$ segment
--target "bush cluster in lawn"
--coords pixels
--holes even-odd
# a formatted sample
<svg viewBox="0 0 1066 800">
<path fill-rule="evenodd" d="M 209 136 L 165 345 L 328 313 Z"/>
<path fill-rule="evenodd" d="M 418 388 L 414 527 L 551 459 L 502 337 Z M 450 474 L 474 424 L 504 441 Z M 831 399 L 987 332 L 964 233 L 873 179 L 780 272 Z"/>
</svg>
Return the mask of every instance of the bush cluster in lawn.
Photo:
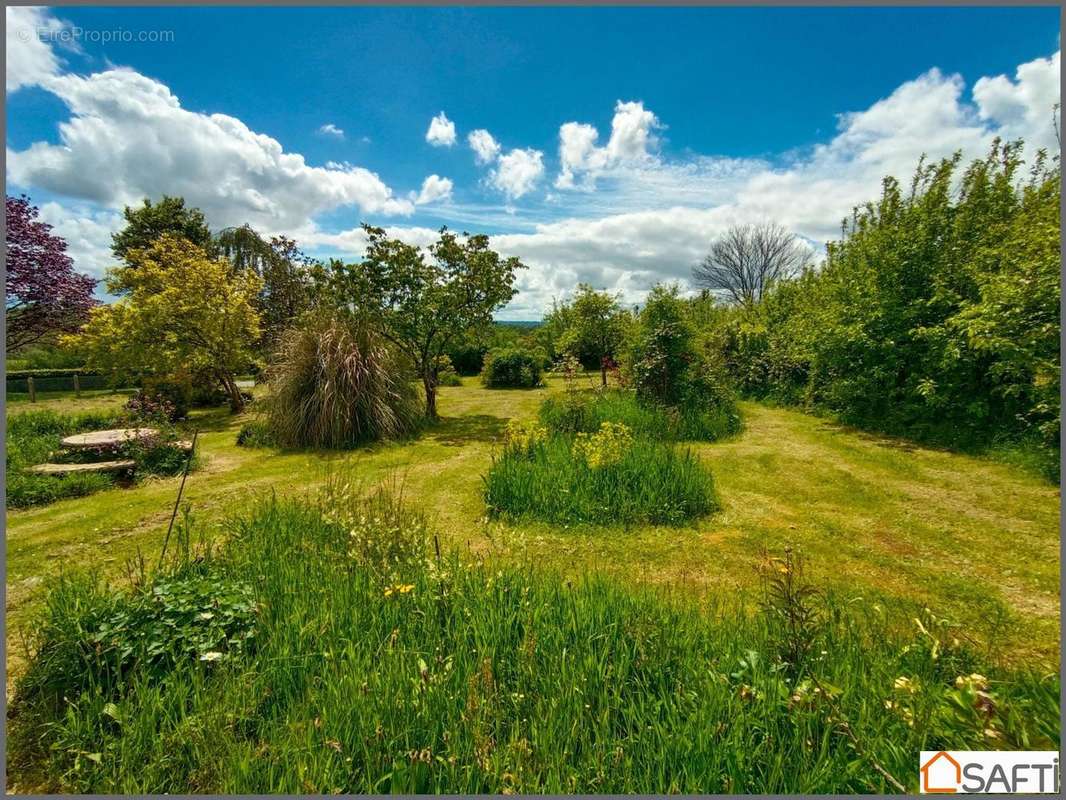
<svg viewBox="0 0 1066 800">
<path fill-rule="evenodd" d="M 541 570 L 462 563 L 458 555 L 415 559 L 388 576 L 350 553 L 350 532 L 316 504 L 271 500 L 237 523 L 220 553 L 199 565 L 191 558 L 154 576 L 141 589 L 108 593 L 86 581 L 64 581 L 54 588 L 36 630 L 38 639 L 9 711 L 9 770 L 30 763 L 43 768 L 45 789 L 99 793 L 629 793 L 881 793 L 894 790 L 884 772 L 917 789 L 914 754 L 922 749 L 1059 748 L 1059 677 L 1007 669 L 928 613 L 917 628 L 906 613 L 892 618 L 870 603 L 770 589 L 762 609 L 729 604 L 701 610 L 691 601 L 594 577 L 571 581 Z M 364 537 L 423 519 L 379 498 L 376 504 L 352 509 L 365 516 Z M 789 608 L 802 604 L 799 648 Z M 205 614 L 210 643 L 194 634 Z"/>
<path fill-rule="evenodd" d="M 542 382 L 541 376 L 543 358 L 534 352 L 517 347 L 509 347 L 492 350 L 487 354 L 481 375 L 483 384 L 489 388 L 534 388 L 540 386 Z"/>
<path fill-rule="evenodd" d="M 453 364 L 451 358 L 447 355 L 443 355 L 438 357 L 436 365 L 437 386 L 442 386 L 453 387 L 462 385 L 462 379 Z"/>
<path fill-rule="evenodd" d="M 741 425 L 740 416 L 735 404 L 715 404 L 700 408 L 692 404 L 674 407 L 639 400 L 630 389 L 593 389 L 589 390 L 571 390 L 546 398 L 539 411 L 540 420 L 553 431 L 570 434 L 595 432 L 605 422 L 620 422 L 628 426 L 635 435 L 661 440 L 717 441 L 739 432 Z"/>
<path fill-rule="evenodd" d="M 28 471 L 29 467 L 52 460 L 71 462 L 95 461 L 105 458 L 132 459 L 136 462 L 135 477 L 178 474 L 185 468 L 186 453 L 172 444 L 177 434 L 170 426 L 160 427 L 160 435 L 147 442 L 131 441 L 112 453 L 90 452 L 75 452 L 62 456 L 58 455 L 61 439 L 73 434 L 122 426 L 144 424 L 158 425 L 155 419 L 145 420 L 114 412 L 90 412 L 63 414 L 47 410 L 19 413 L 8 418 L 7 445 L 7 503 L 9 508 L 24 508 L 52 503 L 61 499 L 84 496 L 115 485 L 114 475 L 99 473 L 78 473 L 62 476 L 36 474 Z"/>
<path fill-rule="evenodd" d="M 677 439 L 715 440 L 740 432 L 741 421 L 729 375 L 720 357 L 700 344 L 698 335 L 676 286 L 668 287 L 657 285 L 650 293 L 631 334 L 626 361 L 626 371 L 641 403 L 666 409 L 673 416 Z"/>
<path fill-rule="evenodd" d="M 265 420 L 256 419 L 243 424 L 238 433 L 236 440 L 238 446 L 253 448 L 268 448 L 277 446 L 277 441 L 270 426 Z"/>
<path fill-rule="evenodd" d="M 689 451 L 679 451 L 669 444 L 645 438 L 633 439 L 627 428 L 622 435 L 607 422 L 600 432 L 587 439 L 557 434 L 520 438 L 513 434 L 500 455 L 496 456 L 485 480 L 485 501 L 490 515 L 514 519 L 527 518 L 562 524 L 583 523 L 608 525 L 646 523 L 676 525 L 714 511 L 718 506 L 711 475 Z"/>
</svg>

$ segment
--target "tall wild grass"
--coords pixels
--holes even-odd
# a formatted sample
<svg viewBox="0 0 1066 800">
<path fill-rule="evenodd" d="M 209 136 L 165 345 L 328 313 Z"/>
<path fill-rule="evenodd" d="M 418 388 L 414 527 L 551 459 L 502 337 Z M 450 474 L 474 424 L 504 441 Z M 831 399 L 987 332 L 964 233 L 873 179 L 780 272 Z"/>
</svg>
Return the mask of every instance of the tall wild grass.
<svg viewBox="0 0 1066 800">
<path fill-rule="evenodd" d="M 17 779 L 33 768 L 42 787 L 73 792 L 180 793 L 623 793 L 818 793 L 916 790 L 917 754 L 921 749 L 1058 748 L 1059 678 L 998 667 L 947 624 L 926 614 L 920 625 L 887 617 L 872 605 L 800 591 L 791 580 L 771 585 L 761 606 L 725 605 L 701 610 L 684 598 L 592 577 L 571 582 L 531 568 L 484 566 L 454 554 L 435 555 L 424 520 L 386 493 L 364 503 L 343 490 L 321 505 L 274 500 L 238 520 L 222 550 L 209 557 L 183 546 L 183 559 L 123 591 L 109 591 L 85 579 L 57 584 L 37 625 L 36 647 L 10 709 L 9 773 Z"/>
<path fill-rule="evenodd" d="M 318 315 L 306 319 L 282 335 L 274 361 L 268 371 L 269 395 L 266 405 L 268 422 L 274 439 L 280 446 L 297 448 L 310 447 L 345 448 L 371 441 L 402 438 L 417 429 L 422 417 L 417 391 L 411 382 L 410 370 L 392 346 L 368 328 L 336 315 Z"/>
<path fill-rule="evenodd" d="M 522 448 L 508 446 L 496 457 L 485 479 L 484 497 L 490 515 L 514 519 L 534 519 L 563 524 L 584 523 L 607 525 L 627 525 L 639 523 L 678 525 L 716 510 L 718 504 L 711 475 L 688 450 L 678 450 L 668 444 L 641 437 L 622 446 L 619 456 L 602 465 L 592 465 L 575 446 L 574 437 L 553 434 Z"/>
<path fill-rule="evenodd" d="M 542 423 L 552 430 L 563 433 L 594 432 L 605 422 L 625 423 L 638 436 L 661 440 L 692 441 L 717 441 L 738 433 L 742 426 L 739 411 L 733 401 L 699 406 L 689 403 L 674 407 L 638 400 L 634 392 L 624 389 L 569 390 L 564 393 L 548 397 L 540 407 L 539 416 Z"/>
</svg>

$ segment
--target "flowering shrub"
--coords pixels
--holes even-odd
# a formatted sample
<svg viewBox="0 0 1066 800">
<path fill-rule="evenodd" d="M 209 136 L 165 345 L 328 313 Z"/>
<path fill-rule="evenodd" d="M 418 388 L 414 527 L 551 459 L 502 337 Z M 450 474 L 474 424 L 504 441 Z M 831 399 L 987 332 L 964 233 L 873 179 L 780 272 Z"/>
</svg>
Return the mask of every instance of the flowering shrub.
<svg viewBox="0 0 1066 800">
<path fill-rule="evenodd" d="M 508 424 L 505 433 L 505 450 L 525 454 L 530 454 L 536 446 L 543 443 L 547 437 L 547 429 L 533 421 L 522 421 L 511 419 Z"/>
<path fill-rule="evenodd" d="M 177 409 L 174 403 L 162 394 L 143 390 L 129 398 L 124 407 L 125 416 L 132 422 L 154 423 L 160 425 L 165 425 L 175 420 L 178 416 Z"/>
<path fill-rule="evenodd" d="M 574 456 L 583 460 L 588 467 L 594 469 L 618 464 L 632 445 L 633 437 L 629 427 L 621 423 L 603 422 L 597 434 L 577 433 L 571 450 Z"/>
</svg>

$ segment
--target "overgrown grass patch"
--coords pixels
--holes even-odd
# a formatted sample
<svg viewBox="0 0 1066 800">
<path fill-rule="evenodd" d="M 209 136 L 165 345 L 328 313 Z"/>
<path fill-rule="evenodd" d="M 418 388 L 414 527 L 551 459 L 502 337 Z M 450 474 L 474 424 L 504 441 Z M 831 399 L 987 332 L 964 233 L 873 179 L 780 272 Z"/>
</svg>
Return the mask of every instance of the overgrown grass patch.
<svg viewBox="0 0 1066 800">
<path fill-rule="evenodd" d="M 708 404 L 704 407 L 688 404 L 675 408 L 640 401 L 632 391 L 623 389 L 595 389 L 591 390 L 570 390 L 547 398 L 540 408 L 539 419 L 551 430 L 563 433 L 594 433 L 605 422 L 625 424 L 637 436 L 661 440 L 696 441 L 715 441 L 727 438 L 739 432 L 742 426 L 741 416 L 735 403 Z"/>
<path fill-rule="evenodd" d="M 545 435 L 523 446 L 507 446 L 494 459 L 485 480 L 485 501 L 490 515 L 513 519 L 535 519 L 558 524 L 586 523 L 604 525 L 630 525 L 640 523 L 678 525 L 716 510 L 718 506 L 712 477 L 691 452 L 645 438 L 634 439 L 620 447 L 617 453 L 596 463 L 582 451 L 577 438 L 559 434 Z"/>
<path fill-rule="evenodd" d="M 253 419 L 243 424 L 237 434 L 236 441 L 237 446 L 252 448 L 269 448 L 277 446 L 277 441 L 271 428 L 267 421 L 263 419 Z"/>
<path fill-rule="evenodd" d="M 920 627 L 862 603 L 768 587 L 758 608 L 727 602 L 703 611 L 681 599 L 595 577 L 569 582 L 535 569 L 486 567 L 425 549 L 393 570 L 352 542 L 349 521 L 365 519 L 360 536 L 391 540 L 397 530 L 418 530 L 425 537 L 424 519 L 386 496 L 336 512 L 340 494 L 324 505 L 271 500 L 237 523 L 222 551 L 208 560 L 189 556 L 133 589 L 112 594 L 85 580 L 58 584 L 39 623 L 35 654 L 17 688 L 9 722 L 11 764 L 39 764 L 48 788 L 77 792 L 171 793 L 606 793 L 883 792 L 895 789 L 887 775 L 916 791 L 916 754 L 923 749 L 1058 749 L 1059 677 L 1000 668 L 947 622 L 926 614 Z M 234 620 L 206 647 L 184 636 L 205 613 L 213 626 L 221 608 Z M 108 658 L 129 650 L 119 671 L 97 653 L 101 641 Z M 148 655 L 157 640 L 162 657 Z"/>
</svg>

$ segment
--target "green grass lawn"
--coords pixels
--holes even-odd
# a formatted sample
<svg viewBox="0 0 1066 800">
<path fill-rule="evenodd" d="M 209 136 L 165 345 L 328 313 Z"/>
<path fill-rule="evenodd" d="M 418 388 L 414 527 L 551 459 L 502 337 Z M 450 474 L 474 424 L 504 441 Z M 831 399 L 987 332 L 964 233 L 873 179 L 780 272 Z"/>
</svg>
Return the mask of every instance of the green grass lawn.
<svg viewBox="0 0 1066 800">
<path fill-rule="evenodd" d="M 194 414 L 204 466 L 189 477 L 185 497 L 201 524 L 218 525 L 265 493 L 299 494 L 320 486 L 330 475 L 346 468 L 369 486 L 396 474 L 404 483 L 406 496 L 428 512 L 445 545 L 469 549 L 483 558 L 544 567 L 575 575 L 598 571 L 687 594 L 701 602 L 756 594 L 759 584 L 756 567 L 765 549 L 777 554 L 790 544 L 804 556 L 811 579 L 863 605 L 883 604 L 906 617 L 924 606 L 960 622 L 965 630 L 1011 660 L 1057 669 L 1059 604 L 1059 489 L 1010 466 L 865 434 L 801 412 L 743 403 L 744 432 L 727 442 L 691 445 L 712 471 L 722 510 L 687 527 L 562 528 L 540 523 L 511 524 L 487 519 L 482 498 L 483 477 L 508 418 L 534 418 L 543 397 L 562 388 L 553 378 L 545 389 L 487 390 L 472 382 L 440 390 L 441 423 L 414 440 L 331 455 L 236 447 L 236 433 L 247 417 L 233 417 L 223 408 Z M 49 579 L 66 569 L 90 569 L 120 580 L 128 560 L 140 551 L 150 558 L 159 551 L 180 479 L 169 478 L 7 514 L 7 633 L 9 672 L 20 665 L 19 635 Z M 35 408 L 82 410 L 122 404 L 122 395 L 14 404 L 8 414 Z"/>
</svg>

